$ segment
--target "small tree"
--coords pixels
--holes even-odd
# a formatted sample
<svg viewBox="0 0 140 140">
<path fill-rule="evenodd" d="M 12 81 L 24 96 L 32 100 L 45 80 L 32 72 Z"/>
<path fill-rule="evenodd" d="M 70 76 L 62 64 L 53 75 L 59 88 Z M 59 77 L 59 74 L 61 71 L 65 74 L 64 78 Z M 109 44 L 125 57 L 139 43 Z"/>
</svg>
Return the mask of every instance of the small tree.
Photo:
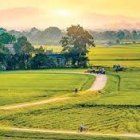
<svg viewBox="0 0 140 140">
<path fill-rule="evenodd" d="M 68 60 L 68 64 L 70 60 L 70 64 L 75 67 L 86 67 L 87 65 L 88 57 L 87 59 L 88 48 L 91 46 L 96 46 L 94 45 L 94 41 L 93 37 L 88 31 L 84 30 L 84 28 L 79 25 L 76 26 L 72 26 L 67 29 L 67 33 L 65 37 L 62 38 L 61 43 L 63 48 L 62 52 L 66 55 L 66 59 Z"/>
<path fill-rule="evenodd" d="M 34 58 L 33 56 L 30 62 L 30 66 L 32 69 L 36 69 L 49 68 L 54 68 L 56 65 L 54 61 L 48 57 L 47 56 L 45 51 L 41 45 L 40 48 L 38 48 L 34 50 L 35 53 Z"/>
</svg>

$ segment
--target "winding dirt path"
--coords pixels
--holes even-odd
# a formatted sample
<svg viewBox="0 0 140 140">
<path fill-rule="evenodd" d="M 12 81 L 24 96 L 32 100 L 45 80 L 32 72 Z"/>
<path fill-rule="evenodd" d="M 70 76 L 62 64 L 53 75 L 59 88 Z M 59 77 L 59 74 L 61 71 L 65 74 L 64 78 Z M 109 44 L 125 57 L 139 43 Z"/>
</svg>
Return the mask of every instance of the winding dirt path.
<svg viewBox="0 0 140 140">
<path fill-rule="evenodd" d="M 106 136 L 111 137 L 123 137 L 136 138 L 140 138 L 140 134 L 130 134 L 132 133 L 128 134 L 127 133 L 125 134 L 120 134 L 116 133 L 118 134 L 105 133 L 101 133 L 87 132 L 80 133 L 80 132 L 73 131 L 69 131 L 55 130 L 40 129 L 25 128 L 7 128 L 14 131 L 23 132 L 32 132 L 47 133 L 62 134 L 67 134 L 78 135 L 93 136 L 97 136 L 108 137 Z"/>
<path fill-rule="evenodd" d="M 108 76 L 104 75 L 99 74 L 101 75 L 96 75 L 96 80 L 95 81 L 89 90 L 90 91 L 97 91 L 102 90 L 105 86 L 107 82 L 107 77 Z"/>
<path fill-rule="evenodd" d="M 9 105 L 0 107 L 1 110 L 10 110 L 22 108 L 34 106 L 46 104 L 49 104 L 50 103 L 63 101 L 69 99 L 69 97 L 62 97 L 60 98 L 61 97 L 57 98 L 49 99 L 40 101 L 25 103 L 13 105 Z"/>
<path fill-rule="evenodd" d="M 33 102 L 24 103 L 12 105 L 8 105 L 2 106 L 1 105 L 0 110 L 10 110 L 23 108 L 27 107 L 36 106 L 40 105 L 47 104 L 55 102 L 60 102 L 68 99 L 71 97 L 58 97 L 56 98 L 44 100 Z M 107 76 L 105 75 L 97 75 L 86 73 L 82 73 L 78 72 L 80 73 L 72 72 L 76 74 L 81 74 L 92 75 L 96 76 L 95 82 L 94 80 L 92 87 L 91 85 L 91 88 L 87 91 L 97 91 L 101 90 L 105 87 L 107 80 Z"/>
</svg>

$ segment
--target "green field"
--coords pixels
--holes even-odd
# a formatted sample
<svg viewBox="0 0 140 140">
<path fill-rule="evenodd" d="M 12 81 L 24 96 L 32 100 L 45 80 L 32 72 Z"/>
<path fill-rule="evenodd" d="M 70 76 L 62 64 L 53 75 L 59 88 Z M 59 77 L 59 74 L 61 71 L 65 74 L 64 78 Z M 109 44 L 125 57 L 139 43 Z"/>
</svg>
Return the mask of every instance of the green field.
<svg viewBox="0 0 140 140">
<path fill-rule="evenodd" d="M 0 72 L 1 83 L 0 81 L 0 106 L 33 101 L 65 97 L 69 97 L 69 99 L 61 102 L 57 102 L 25 108 L 9 110 L 0 110 L 0 126 L 5 128 L 9 127 L 26 128 L 48 129 L 53 130 L 71 130 L 76 132 L 80 124 L 84 123 L 88 127 L 88 131 L 96 133 L 127 134 L 140 134 L 140 63 L 140 46 L 131 46 L 127 47 L 123 46 L 115 46 L 111 48 L 103 47 L 92 48 L 89 54 L 90 62 L 94 65 L 99 65 L 112 67 L 113 64 L 122 64 L 128 68 L 123 72 L 115 73 L 110 68 L 107 72 L 108 79 L 106 87 L 101 91 L 96 92 L 86 91 L 92 84 L 94 80 L 94 76 L 89 75 L 77 74 L 79 72 L 84 72 L 86 69 L 63 69 L 27 71 Z M 0 139 L 5 140 L 9 140 L 13 139 L 18 140 L 22 139 L 33 140 L 41 139 L 60 140 L 124 140 L 134 140 L 134 138 L 102 137 L 98 137 L 79 135 L 69 135 L 59 134 L 43 133 L 23 132 L 19 132 L 0 128 Z M 76 87 L 81 91 L 77 94 L 73 94 Z"/>
<path fill-rule="evenodd" d="M 108 77 L 109 77 L 107 85 L 105 89 L 100 94 L 96 93 L 88 92 L 83 93 L 76 96 L 72 96 L 68 101 L 64 101 L 60 103 L 51 104 L 47 105 L 42 105 L 37 107 L 33 107 L 26 109 L 19 110 L 11 112 L 5 112 L 5 114 L 1 115 L 0 120 L 0 124 L 2 125 L 18 127 L 39 128 L 62 130 L 77 130 L 78 126 L 83 122 L 88 126 L 90 131 L 108 133 L 108 132 L 115 133 L 140 133 L 140 111 L 139 104 L 140 92 L 139 88 L 140 86 L 139 80 L 140 72 L 134 71 L 127 71 L 129 72 L 115 73 L 108 73 Z"/>
<path fill-rule="evenodd" d="M 131 105 L 140 105 L 140 100 L 139 102 L 140 96 L 140 71 L 131 70 L 130 72 L 129 70 L 127 71 L 116 74 L 117 73 L 109 73 L 108 78 L 109 76 L 109 80 L 107 84 L 105 89 L 104 89 L 102 98 L 101 98 L 95 103 L 102 104 L 108 104 Z"/>
<path fill-rule="evenodd" d="M 73 92 L 76 87 L 80 90 L 88 89 L 92 83 L 94 77 L 89 75 L 73 74 L 61 74 L 63 71 L 60 70 L 61 73 L 59 73 L 59 69 L 57 72 L 51 73 L 49 69 L 45 71 L 31 71 L 23 72 L 25 71 L 10 72 L 6 72 L 0 73 L 0 78 L 2 82 L 0 82 L 0 105 L 4 105 L 9 104 L 18 103 L 43 99 L 47 99 L 51 97 L 63 95 L 65 95 Z"/>
<path fill-rule="evenodd" d="M 122 65 L 126 67 L 140 67 L 140 46 L 136 45 L 129 45 L 128 47 L 124 45 L 117 45 L 119 46 L 107 47 L 98 47 L 98 46 L 94 48 L 90 49 L 89 56 L 88 54 L 90 62 L 91 65 L 95 65 L 111 67 L 116 64 L 118 64 Z"/>
</svg>

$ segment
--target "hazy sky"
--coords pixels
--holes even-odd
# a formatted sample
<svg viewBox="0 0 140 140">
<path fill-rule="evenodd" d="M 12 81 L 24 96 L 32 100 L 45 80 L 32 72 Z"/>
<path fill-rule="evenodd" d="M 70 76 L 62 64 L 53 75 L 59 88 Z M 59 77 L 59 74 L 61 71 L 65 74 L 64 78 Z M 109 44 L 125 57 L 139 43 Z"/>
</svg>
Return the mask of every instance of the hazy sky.
<svg viewBox="0 0 140 140">
<path fill-rule="evenodd" d="M 30 28 L 35 26 L 41 29 L 45 28 L 49 26 L 57 26 L 61 28 L 65 28 L 71 25 L 72 24 L 79 24 L 85 27 L 86 28 L 93 28 L 91 29 L 99 28 L 103 29 L 104 28 L 108 28 L 113 29 L 125 27 L 123 28 L 139 28 L 140 30 L 140 0 L 0 0 L 0 26 L 3 27 L 10 29 L 22 29 L 22 30 Z"/>
</svg>

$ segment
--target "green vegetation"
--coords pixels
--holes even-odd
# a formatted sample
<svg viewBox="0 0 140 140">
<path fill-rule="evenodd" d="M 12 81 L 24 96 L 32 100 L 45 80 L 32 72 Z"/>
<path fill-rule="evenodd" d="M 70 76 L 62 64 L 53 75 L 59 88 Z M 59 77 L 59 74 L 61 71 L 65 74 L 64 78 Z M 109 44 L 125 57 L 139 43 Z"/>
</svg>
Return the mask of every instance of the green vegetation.
<svg viewBox="0 0 140 140">
<path fill-rule="evenodd" d="M 64 55 L 66 60 L 66 64 L 65 65 L 69 67 L 73 67 L 82 68 L 87 67 L 87 65 L 88 57 L 87 59 L 88 49 L 90 46 L 92 47 L 96 46 L 94 44 L 94 40 L 92 35 L 82 27 L 79 25 L 75 26 L 73 25 L 67 29 L 67 32 L 65 37 L 63 37 L 61 41 L 63 49 L 62 52 Z"/>
<path fill-rule="evenodd" d="M 123 72 L 115 73 L 109 68 L 107 72 L 108 80 L 106 87 L 101 91 L 96 92 L 84 91 L 90 87 L 95 77 L 88 75 L 77 74 L 73 72 L 84 72 L 86 69 L 56 69 L 40 70 L 0 72 L 0 78 L 2 82 L 0 84 L 0 106 L 5 105 L 46 99 L 65 96 L 70 98 L 61 102 L 57 102 L 25 108 L 9 110 L 0 110 L 0 126 L 7 127 L 32 128 L 59 130 L 72 130 L 76 132 L 80 124 L 84 123 L 88 127 L 89 131 L 97 133 L 110 133 L 114 134 L 119 133 L 140 133 L 140 105 L 139 101 L 140 97 L 140 73 L 139 71 L 140 49 L 138 45 L 129 45 L 127 48 L 124 44 L 119 46 L 107 47 L 101 47 L 91 48 L 89 55 L 90 63 L 94 65 L 108 66 L 111 67 L 115 64 L 120 64 L 128 68 Z M 86 136 L 54 134 L 26 132 L 20 132 L 2 129 L 4 130 L 0 130 L 0 139 L 25 139 L 29 140 L 42 139 L 62 139 L 66 140 L 70 139 L 89 140 L 93 139 L 98 140 L 133 140 L 133 138 L 109 138 Z M 75 88 L 76 88 L 82 91 L 77 94 L 72 94 Z"/>
<path fill-rule="evenodd" d="M 88 89 L 91 85 L 93 81 L 93 76 L 87 75 L 68 74 L 52 73 L 48 70 L 45 71 L 24 71 L 8 72 L 4 72 L 0 74 L 0 78 L 2 82 L 0 84 L 0 99 L 1 97 L 0 105 L 3 105 L 17 103 L 30 101 L 42 99 L 47 99 L 51 97 L 63 95 L 73 92 L 76 87 L 80 90 Z"/>
<path fill-rule="evenodd" d="M 54 104 L 43 105 L 36 107 L 31 107 L 27 109 L 17 110 L 10 112 L 5 111 L 0 118 L 0 124 L 6 126 L 20 127 L 49 129 L 64 130 L 77 130 L 80 124 L 83 123 L 88 127 L 90 131 L 104 133 L 139 133 L 140 129 L 140 125 L 139 122 L 140 118 L 139 97 L 139 71 L 127 71 L 126 72 L 116 73 L 109 73 L 108 81 L 107 85 L 105 89 L 99 93 L 95 93 L 87 91 L 76 95 L 71 95 L 69 100 L 64 101 L 60 103 L 59 102 Z M 131 79 L 132 81 L 134 84 L 131 83 Z"/>
</svg>

